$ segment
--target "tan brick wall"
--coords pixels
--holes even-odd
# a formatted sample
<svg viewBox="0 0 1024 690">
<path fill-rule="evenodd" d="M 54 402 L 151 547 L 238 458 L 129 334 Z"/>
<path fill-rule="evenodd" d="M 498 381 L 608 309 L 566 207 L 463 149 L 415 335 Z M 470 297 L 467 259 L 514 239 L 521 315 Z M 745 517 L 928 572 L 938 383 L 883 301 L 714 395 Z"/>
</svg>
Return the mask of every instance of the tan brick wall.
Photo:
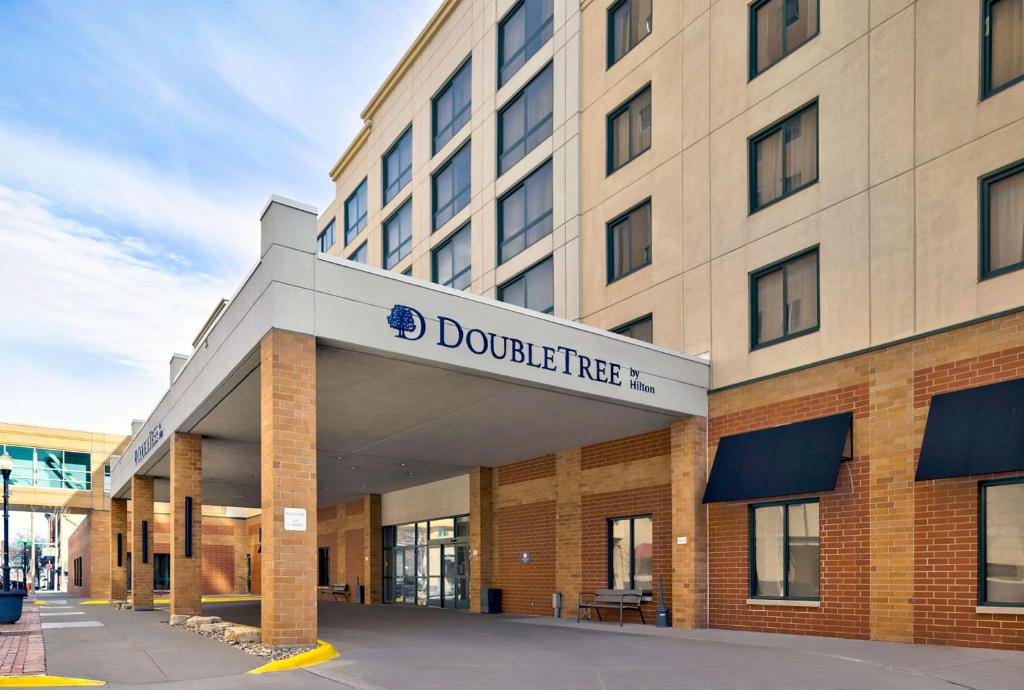
<svg viewBox="0 0 1024 690">
<path fill-rule="evenodd" d="M 91 523 L 91 515 L 87 515 L 71 535 L 68 540 L 69 551 L 67 561 L 68 565 L 67 588 L 68 593 L 76 596 L 91 597 L 91 566 L 92 557 L 91 538 L 92 534 Z M 74 563 L 77 558 L 82 558 L 82 586 L 76 586 L 74 576 Z"/>
<path fill-rule="evenodd" d="M 203 545 L 204 525 L 202 515 L 202 441 L 201 436 L 176 432 L 171 436 L 170 453 L 170 564 L 171 576 L 170 609 L 171 615 L 200 615 L 202 611 L 201 592 L 215 589 L 230 589 L 233 579 L 233 547 L 229 554 L 231 580 L 227 583 L 214 581 L 214 573 L 220 574 L 224 567 L 222 550 L 229 547 Z M 204 575 L 203 560 L 217 561 L 208 581 Z M 192 531 L 191 555 L 185 556 L 185 531 Z M 185 505 L 187 496 L 191 498 L 191 524 L 186 524 Z"/>
<path fill-rule="evenodd" d="M 132 595 L 133 605 L 136 610 L 153 609 L 153 564 L 155 549 L 155 530 L 153 507 L 153 477 L 134 475 L 131 480 L 130 522 L 132 535 Z M 147 522 L 149 544 L 146 562 L 143 563 L 142 522 Z"/>
<path fill-rule="evenodd" d="M 471 552 L 470 573 L 470 611 L 479 613 L 481 609 L 481 593 L 483 589 L 494 586 L 494 579 L 496 555 L 495 550 L 493 495 L 494 491 L 494 471 L 488 467 L 475 467 L 470 472 L 470 548 Z"/>
<path fill-rule="evenodd" d="M 127 510 L 128 502 L 124 499 L 111 499 L 111 508 L 110 529 L 107 538 L 109 545 L 111 581 L 111 588 L 110 599 L 120 601 L 127 599 L 127 577 L 128 530 L 128 515 Z M 118 547 L 117 543 L 119 534 L 121 538 L 121 561 L 118 565 Z"/>
<path fill-rule="evenodd" d="M 363 581 L 366 587 L 366 603 L 373 604 L 382 603 L 382 537 L 381 514 L 381 499 L 379 495 L 368 495 L 363 498 L 364 503 L 363 546 Z"/>
<path fill-rule="evenodd" d="M 263 643 L 273 646 L 314 645 L 317 633 L 316 580 L 317 508 L 316 479 L 316 349 L 315 338 L 272 329 L 261 341 L 261 477 L 263 548 L 261 568 L 262 590 L 261 621 Z M 305 531 L 284 531 L 284 511 L 285 507 L 305 509 L 307 524 Z"/>
<path fill-rule="evenodd" d="M 665 595 L 672 612 L 673 626 L 697 628 L 707 626 L 707 511 L 702 501 L 706 481 L 707 451 L 706 440 L 707 420 L 701 417 L 693 417 L 674 423 L 671 428 L 671 494 L 672 532 L 668 537 L 672 555 L 671 598 Z M 681 545 L 676 543 L 676 536 L 686 537 L 688 543 Z"/>
<path fill-rule="evenodd" d="M 90 596 L 101 598 L 109 598 L 111 594 L 110 543 L 106 537 L 110 533 L 111 515 L 109 511 L 91 511 L 90 516 L 90 544 L 91 552 L 89 577 L 91 578 Z"/>
<path fill-rule="evenodd" d="M 576 614 L 580 584 L 583 580 L 583 510 L 581 488 L 581 453 L 578 449 L 557 453 L 555 457 L 556 532 L 555 555 L 556 568 L 555 579 L 555 590 L 563 594 L 562 617 L 570 617 Z"/>
</svg>

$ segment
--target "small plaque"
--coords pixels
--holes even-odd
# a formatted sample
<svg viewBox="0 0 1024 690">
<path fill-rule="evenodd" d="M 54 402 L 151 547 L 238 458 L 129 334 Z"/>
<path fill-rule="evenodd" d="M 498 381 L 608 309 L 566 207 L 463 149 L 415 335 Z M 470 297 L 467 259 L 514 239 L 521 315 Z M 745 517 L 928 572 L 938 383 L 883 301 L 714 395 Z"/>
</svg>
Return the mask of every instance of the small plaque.
<svg viewBox="0 0 1024 690">
<path fill-rule="evenodd" d="M 520 556 L 520 561 L 524 564 L 529 564 L 531 561 L 531 553 L 528 551 L 523 551 Z"/>
<path fill-rule="evenodd" d="M 287 531 L 306 531 L 307 525 L 306 510 L 299 508 L 284 508 L 284 529 Z"/>
<path fill-rule="evenodd" d="M 686 545 L 687 543 L 687 537 L 683 536 L 679 536 L 678 538 L 677 536 L 677 545 Z"/>
</svg>

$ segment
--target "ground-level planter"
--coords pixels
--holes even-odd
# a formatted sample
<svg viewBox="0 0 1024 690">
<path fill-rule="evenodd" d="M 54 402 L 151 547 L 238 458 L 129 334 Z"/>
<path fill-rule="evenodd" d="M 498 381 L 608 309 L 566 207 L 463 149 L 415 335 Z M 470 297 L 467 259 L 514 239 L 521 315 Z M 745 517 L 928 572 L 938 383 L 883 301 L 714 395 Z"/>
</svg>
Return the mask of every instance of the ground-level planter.
<svg viewBox="0 0 1024 690">
<path fill-rule="evenodd" d="M 23 609 L 23 604 L 26 593 L 24 590 L 16 590 L 12 591 L 0 591 L 0 624 L 8 624 L 16 622 L 21 618 Z"/>
</svg>

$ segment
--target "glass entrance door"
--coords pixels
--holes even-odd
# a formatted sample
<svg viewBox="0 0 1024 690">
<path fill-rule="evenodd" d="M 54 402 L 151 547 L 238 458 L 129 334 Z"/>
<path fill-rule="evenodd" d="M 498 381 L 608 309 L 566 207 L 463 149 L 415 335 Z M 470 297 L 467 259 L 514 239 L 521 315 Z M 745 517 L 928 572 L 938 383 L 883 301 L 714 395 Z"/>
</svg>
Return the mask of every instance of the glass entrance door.
<svg viewBox="0 0 1024 690">
<path fill-rule="evenodd" d="M 469 573 L 468 516 L 459 516 L 383 528 L 384 558 L 384 591 L 387 602 L 446 608 L 470 608 Z"/>
</svg>

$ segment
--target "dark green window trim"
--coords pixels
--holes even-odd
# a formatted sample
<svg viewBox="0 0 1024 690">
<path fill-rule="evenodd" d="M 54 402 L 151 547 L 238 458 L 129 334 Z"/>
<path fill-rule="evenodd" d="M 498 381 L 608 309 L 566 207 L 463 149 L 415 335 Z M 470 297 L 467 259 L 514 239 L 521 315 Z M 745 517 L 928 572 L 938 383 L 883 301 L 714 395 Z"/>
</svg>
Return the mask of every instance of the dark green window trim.
<svg viewBox="0 0 1024 690">
<path fill-rule="evenodd" d="M 504 293 L 508 286 L 521 279 L 525 279 L 530 272 L 536 269 L 546 262 L 552 262 L 552 276 L 554 276 L 553 255 L 548 255 L 514 276 L 500 285 L 497 289 L 498 300 L 512 305 L 504 299 Z M 542 313 L 554 315 L 554 304 L 544 310 L 533 310 Z M 532 309 L 530 306 L 522 306 L 519 308 Z M 526 293 L 527 301 L 530 296 Z"/>
<path fill-rule="evenodd" d="M 540 79 L 544 78 L 549 79 L 552 91 L 554 86 L 553 71 L 553 62 L 549 62 L 538 71 L 522 89 L 513 96 L 502 106 L 497 115 L 497 135 L 496 139 L 497 159 L 497 172 L 498 178 L 541 143 L 549 138 L 553 130 L 553 120 L 554 98 L 551 93 L 551 111 L 531 128 L 527 129 L 526 124 L 528 117 L 529 103 L 524 103 L 523 112 L 524 123 L 523 134 L 514 144 L 523 143 L 524 149 L 522 155 L 510 162 L 506 163 L 504 154 L 512 155 L 514 150 L 505 151 L 505 138 L 503 126 L 504 115 L 521 100 L 526 100 L 534 93 L 531 89 L 539 84 Z M 527 143 L 532 135 L 545 127 L 547 131 L 542 138 L 537 140 L 533 147 L 526 148 Z"/>
<path fill-rule="evenodd" d="M 472 54 L 465 59 L 431 99 L 432 141 L 432 155 L 436 155 L 447 143 L 453 139 L 470 120 L 472 105 Z M 437 103 L 463 74 L 463 70 L 468 70 L 466 77 L 470 83 L 470 99 L 460 107 L 457 113 L 453 111 L 451 121 L 443 128 L 448 130 L 445 134 L 443 141 L 439 141 L 439 136 L 437 114 Z M 464 115 L 466 119 L 459 124 L 455 125 Z"/>
<path fill-rule="evenodd" d="M 554 182 L 553 158 L 549 158 L 526 174 L 515 184 L 509 187 L 498 199 L 496 205 L 496 226 L 497 230 L 496 255 L 497 265 L 501 265 L 510 260 L 552 233 L 554 229 L 554 222 L 553 218 L 554 202 L 553 188 Z M 527 215 L 528 201 L 526 194 L 529 190 L 527 185 L 534 180 L 534 175 L 539 173 L 546 168 L 550 168 L 552 191 L 552 205 L 545 213 L 531 220 Z M 523 213 L 524 226 L 511 235 L 506 236 L 504 224 L 504 206 L 518 190 L 524 190 L 523 201 L 524 208 Z M 510 242 L 520 236 L 524 236 L 524 246 L 520 251 L 504 256 L 503 250 Z M 526 242 L 530 230 L 542 223 L 550 223 L 551 227 L 532 242 Z"/>
<path fill-rule="evenodd" d="M 820 506 L 819 497 L 753 503 L 748 505 L 748 564 L 749 568 L 748 593 L 750 599 L 773 600 L 820 601 Z M 819 597 L 798 597 L 789 595 L 789 514 L 788 507 L 794 505 L 802 505 L 812 503 L 819 504 L 819 564 L 818 573 Z M 756 593 L 757 574 L 756 565 L 756 540 L 755 510 L 759 508 L 774 507 L 783 506 L 783 562 L 782 566 L 784 595 L 780 597 L 763 596 Z"/>
<path fill-rule="evenodd" d="M 654 2 L 652 1 L 650 23 L 650 27 L 646 33 L 639 37 L 637 41 L 628 47 L 617 60 L 614 55 L 614 22 L 613 17 L 616 12 L 625 5 L 631 5 L 634 0 L 619 0 L 609 6 L 606 13 L 607 57 L 606 69 L 610 69 L 615 64 L 631 52 L 637 46 L 653 32 L 653 20 Z"/>
<path fill-rule="evenodd" d="M 413 164 L 412 159 L 412 124 L 409 124 L 381 157 L 382 169 L 382 206 L 386 206 L 390 201 L 394 199 L 405 186 L 411 182 Z M 388 160 L 391 155 L 397 153 L 400 146 L 408 136 L 410 140 L 410 159 L 408 168 L 399 171 L 397 186 L 389 193 L 388 189 L 391 182 L 388 177 Z M 402 178 L 407 178 L 403 183 Z"/>
<path fill-rule="evenodd" d="M 344 238 L 345 246 L 351 243 L 366 226 L 368 217 L 368 197 L 367 178 L 364 177 L 360 183 L 350 195 L 345 199 L 344 212 L 345 231 Z M 355 219 L 351 218 L 349 206 L 351 202 L 358 201 L 361 194 L 365 208 L 361 209 L 361 213 Z"/>
<path fill-rule="evenodd" d="M 786 115 L 748 138 L 748 182 L 749 216 L 817 183 L 820 177 L 820 126 L 820 113 L 817 109 L 819 100 L 815 99 Z M 797 119 L 806 111 L 815 108 L 816 131 L 815 150 L 815 176 L 810 180 L 792 188 L 786 187 L 786 178 L 783 174 L 783 193 L 779 196 L 760 205 L 757 204 L 757 145 L 763 140 L 786 127 L 788 123 Z M 783 173 L 785 172 L 785 143 L 783 143 L 782 150 L 783 161 L 782 165 Z"/>
<path fill-rule="evenodd" d="M 354 251 L 348 255 L 347 259 L 356 262 L 368 265 L 368 245 L 366 240 Z"/>
<path fill-rule="evenodd" d="M 818 244 L 749 273 L 750 349 L 752 351 L 773 345 L 820 330 L 821 304 L 820 276 L 821 262 Z M 757 316 L 757 307 L 758 301 L 757 282 L 760 277 L 780 269 L 810 254 L 817 254 L 816 271 L 817 307 L 815 325 L 790 333 L 784 333 L 781 337 L 758 343 L 757 336 L 758 329 Z M 783 284 L 783 297 L 782 301 L 784 309 L 788 303 L 787 296 L 787 283 L 784 277 Z M 787 320 L 787 316 L 784 312 L 784 326 Z"/>
<path fill-rule="evenodd" d="M 467 221 L 433 249 L 431 253 L 431 261 L 432 269 L 431 278 L 432 282 L 456 289 L 464 289 L 454 287 L 454 283 L 465 274 L 470 273 L 469 280 L 471 285 L 472 259 L 472 253 L 471 223 Z M 452 276 L 447 283 L 440 283 L 438 280 L 438 257 L 442 250 L 452 245 L 453 242 L 460 238 L 463 232 L 469 233 L 470 249 L 470 263 L 466 266 L 457 272 L 453 271 Z"/>
<path fill-rule="evenodd" d="M 749 38 L 748 45 L 748 61 L 749 65 L 748 82 L 783 60 L 798 49 L 819 35 L 821 21 L 820 0 L 808 0 L 817 4 L 816 16 L 818 20 L 814 32 L 799 42 L 790 47 L 786 42 L 786 36 L 785 27 L 783 27 L 783 52 L 775 61 L 761 67 L 757 66 L 757 26 L 756 21 L 757 11 L 772 0 L 759 0 L 750 4 L 749 9 L 748 34 Z M 784 4 L 788 0 L 781 0 Z"/>
<path fill-rule="evenodd" d="M 553 28 L 554 16 L 553 9 L 554 3 L 550 2 L 552 9 L 551 14 L 545 17 L 531 34 L 525 36 L 525 28 L 523 45 L 510 56 L 505 56 L 504 28 L 509 21 L 513 20 L 520 11 L 527 13 L 531 6 L 536 7 L 543 7 L 545 0 L 519 0 L 505 14 L 498 22 L 497 37 L 497 58 L 496 62 L 497 82 L 499 89 L 513 77 L 553 36 Z M 510 69 L 513 61 L 517 59 L 521 52 L 523 56 L 522 63 L 514 69 Z M 526 14 L 523 19 L 525 27 L 530 16 Z"/>
<path fill-rule="evenodd" d="M 1008 478 L 991 480 L 979 482 L 978 531 L 979 540 L 978 547 L 978 604 L 984 606 L 995 606 L 1024 607 L 1024 601 L 1014 602 L 989 601 L 987 595 L 987 549 L 986 545 L 987 537 L 987 518 L 986 514 L 987 500 L 986 491 L 988 487 L 1024 483 L 1024 476 Z"/>
<path fill-rule="evenodd" d="M 621 213 L 606 223 L 606 248 L 607 284 L 610 284 L 628 276 L 650 265 L 653 259 L 653 212 L 651 197 L 647 198 Z M 645 261 L 620 274 L 615 274 L 615 257 L 613 253 L 613 228 L 620 223 L 645 206 L 650 207 L 650 226 L 648 230 L 650 237 L 649 248 Z"/>
<path fill-rule="evenodd" d="M 629 581 L 627 589 L 636 589 L 636 569 L 635 546 L 635 521 L 639 519 L 646 519 L 651 521 L 652 541 L 653 545 L 654 522 L 652 513 L 607 518 L 606 524 L 606 569 L 607 585 L 610 589 L 615 587 L 612 553 L 613 541 L 613 530 L 615 522 L 629 521 L 630 542 L 631 548 L 629 563 Z M 642 588 L 645 599 L 653 593 L 653 582 L 651 589 Z"/>
<path fill-rule="evenodd" d="M 991 14 L 992 6 L 998 2 L 1007 0 L 982 0 L 980 28 L 981 32 L 981 60 L 980 99 L 983 100 L 1017 84 L 1024 81 L 1024 73 L 1001 84 L 997 85 L 992 85 L 991 66 Z"/>
<path fill-rule="evenodd" d="M 616 327 L 611 329 L 611 332 L 636 339 L 631 333 L 633 328 L 640 324 L 647 322 L 651 323 L 652 338 L 650 342 L 653 344 L 653 313 L 648 313 L 644 315 L 622 324 Z"/>
<path fill-rule="evenodd" d="M 633 94 L 606 116 L 606 176 L 610 175 L 628 164 L 650 149 L 653 144 L 653 94 L 651 98 L 650 106 L 651 112 L 651 140 L 646 147 L 636 151 L 631 151 L 629 157 L 616 167 L 614 163 L 614 121 L 620 115 L 628 111 L 632 103 L 644 95 L 651 93 L 651 82 L 649 82 Z"/>
<path fill-rule="evenodd" d="M 1024 174 L 1024 158 L 979 178 L 979 276 L 979 280 L 985 280 L 1019 270 L 1024 269 L 1024 260 L 994 270 L 990 270 L 991 228 L 990 185 L 1018 174 Z"/>
<path fill-rule="evenodd" d="M 382 223 L 382 234 L 383 264 L 384 268 L 389 270 L 396 266 L 410 254 L 413 240 L 412 235 L 412 227 L 414 223 L 412 215 L 412 194 Z M 401 214 L 409 208 L 409 237 L 402 241 L 400 232 L 398 246 L 392 247 L 389 241 L 389 226 L 394 222 L 401 222 Z"/>
<path fill-rule="evenodd" d="M 322 253 L 327 252 L 330 247 L 334 245 L 336 241 L 336 219 L 332 218 L 330 222 L 325 227 L 317 236 L 316 243 L 318 251 Z"/>
<path fill-rule="evenodd" d="M 441 164 L 431 176 L 431 224 L 432 232 L 438 230 L 453 219 L 463 209 L 470 205 L 472 197 L 472 161 L 471 140 L 467 139 L 464 143 Z M 451 167 L 456 165 L 463 154 L 468 158 L 467 170 L 468 180 L 466 185 L 460 189 L 455 189 L 453 184 L 452 196 L 440 206 L 437 194 L 437 178 Z M 450 207 L 450 215 L 439 223 L 438 218 L 439 212 L 446 207 Z M 458 202 L 465 194 L 465 202 L 459 207 Z"/>
</svg>

